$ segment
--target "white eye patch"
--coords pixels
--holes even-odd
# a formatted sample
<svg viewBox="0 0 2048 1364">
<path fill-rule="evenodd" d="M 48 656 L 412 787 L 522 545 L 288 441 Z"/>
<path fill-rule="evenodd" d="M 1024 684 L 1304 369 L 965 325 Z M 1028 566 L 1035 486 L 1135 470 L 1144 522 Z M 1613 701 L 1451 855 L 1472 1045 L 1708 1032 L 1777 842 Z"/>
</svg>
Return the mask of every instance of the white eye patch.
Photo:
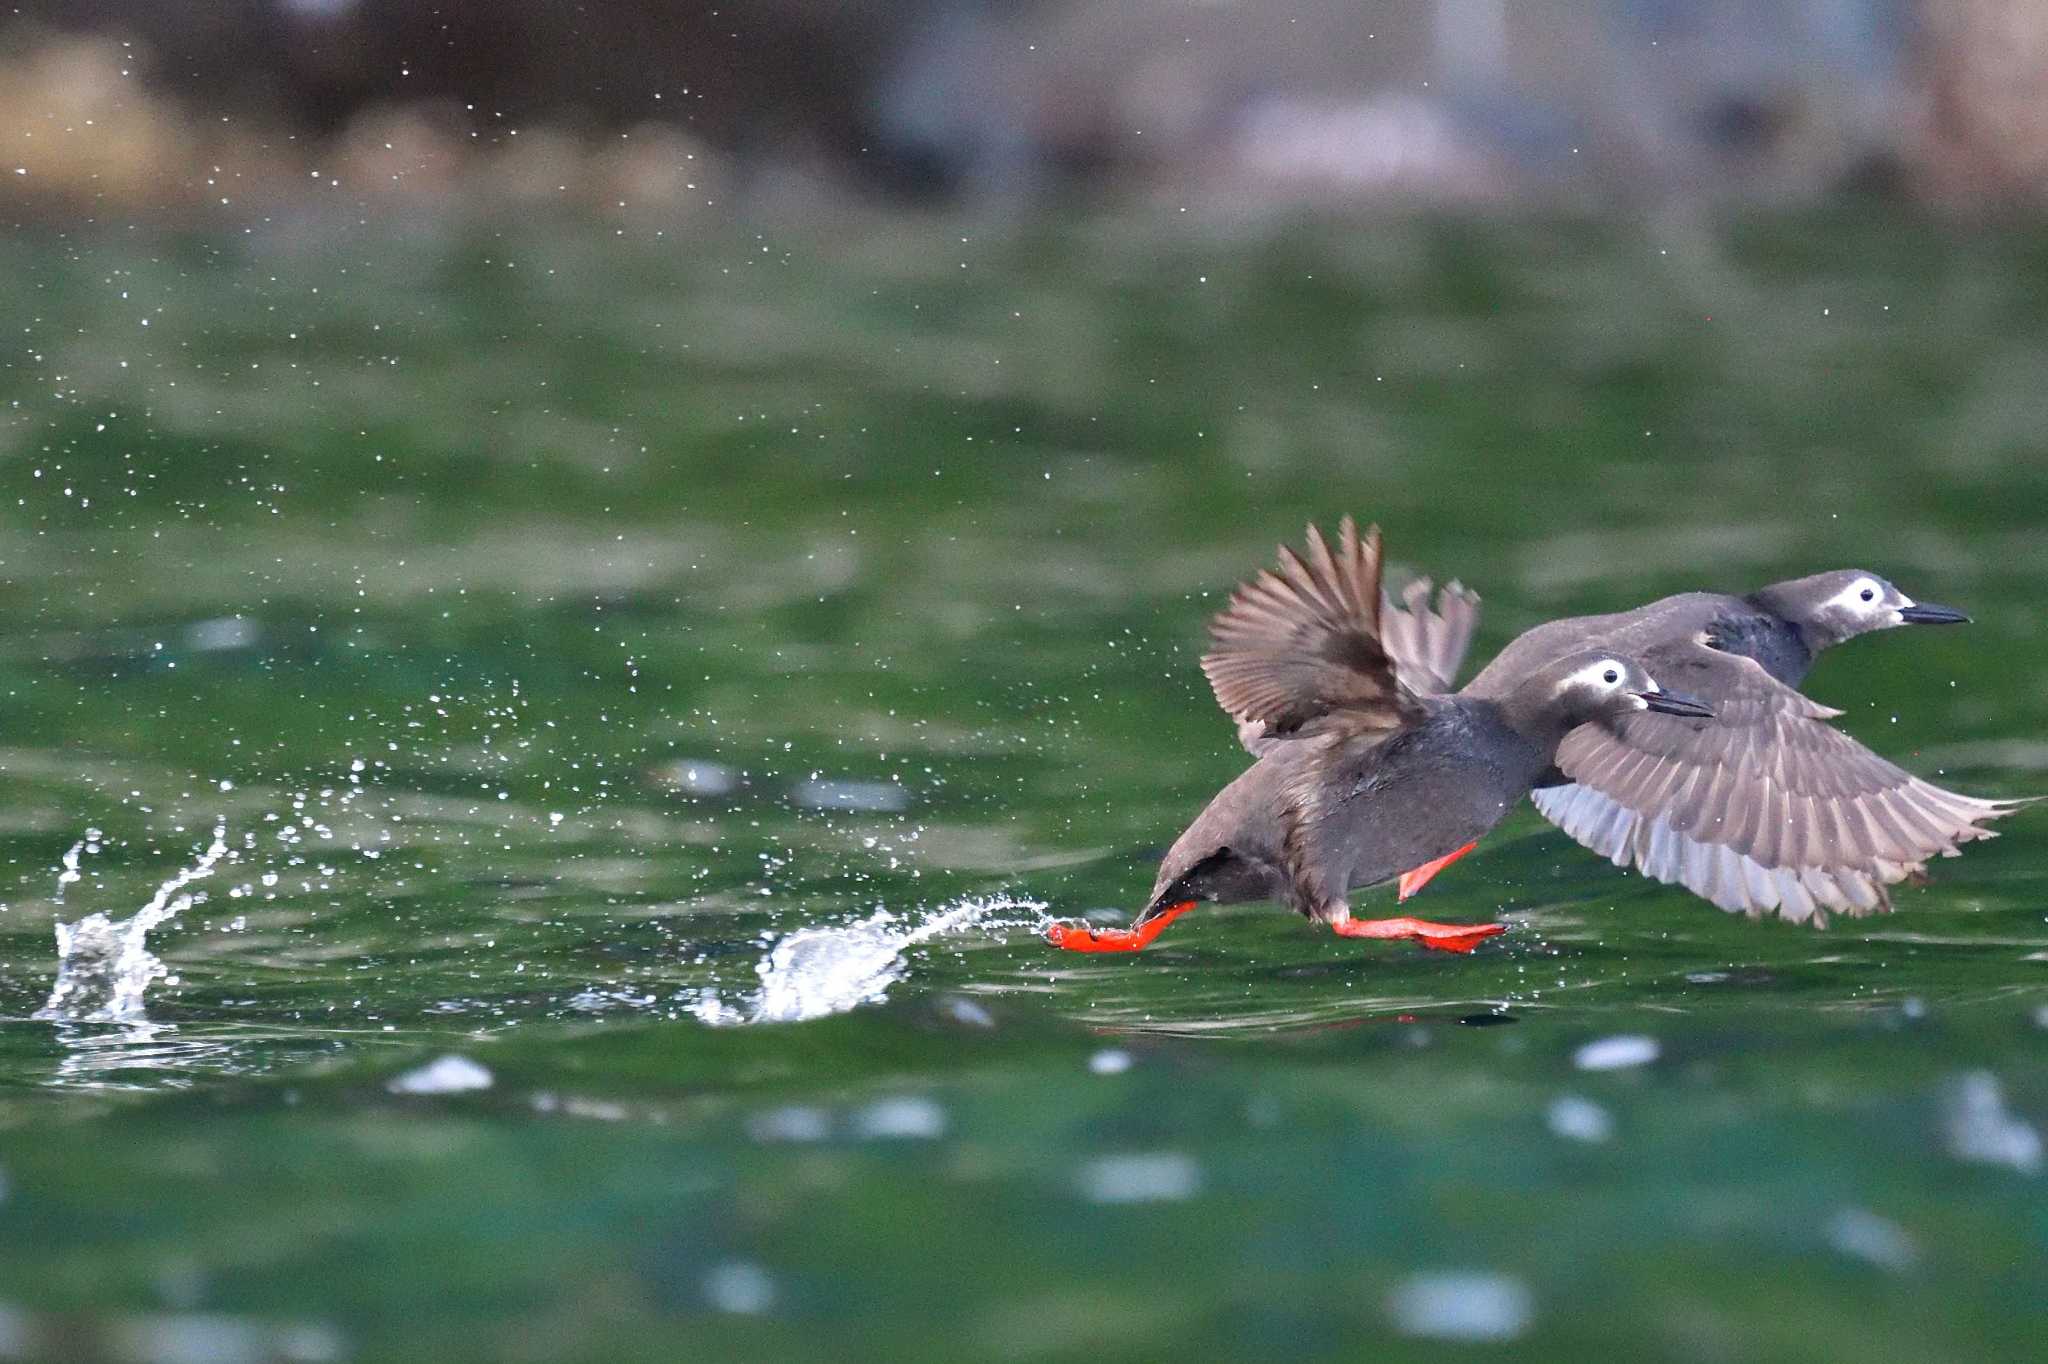
<svg viewBox="0 0 2048 1364">
<path fill-rule="evenodd" d="M 1839 608 L 1852 614 L 1871 614 L 1886 608 L 1887 591 L 1884 584 L 1871 577 L 1865 576 L 1857 578 L 1827 601 L 1825 605 Z"/>
<path fill-rule="evenodd" d="M 1567 690 L 1580 685 L 1603 689 L 1612 689 L 1620 686 L 1628 680 L 1628 667 L 1619 660 L 1611 659 L 1601 659 L 1576 670 L 1561 681 L 1560 690 Z"/>
</svg>

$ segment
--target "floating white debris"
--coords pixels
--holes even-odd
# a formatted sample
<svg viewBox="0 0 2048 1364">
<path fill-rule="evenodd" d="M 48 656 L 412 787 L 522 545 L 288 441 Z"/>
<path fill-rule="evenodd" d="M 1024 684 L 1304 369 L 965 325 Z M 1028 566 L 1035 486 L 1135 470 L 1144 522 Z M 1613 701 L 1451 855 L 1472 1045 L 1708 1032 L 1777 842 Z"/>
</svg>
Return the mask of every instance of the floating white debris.
<svg viewBox="0 0 2048 1364">
<path fill-rule="evenodd" d="M 153 898 L 127 920 L 112 920 L 102 911 L 72 923 L 55 925 L 59 974 L 45 1005 L 34 1014 L 36 1019 L 90 1022 L 124 1022 L 142 1019 L 145 993 L 152 983 L 167 976 L 167 967 L 146 947 L 147 932 L 205 898 L 200 892 L 182 893 L 188 884 L 209 877 L 228 852 L 224 826 L 216 826 L 209 848 L 191 865 L 160 884 Z M 67 870 L 76 871 L 75 857 L 66 856 Z"/>
<path fill-rule="evenodd" d="M 391 1093 L 413 1095 L 439 1095 L 485 1090 L 493 1085 L 493 1076 L 487 1068 L 475 1061 L 458 1054 L 447 1054 L 392 1079 L 386 1086 Z"/>
<path fill-rule="evenodd" d="M 885 782 L 812 779 L 797 784 L 791 789 L 790 798 L 795 804 L 808 809 L 859 812 L 899 813 L 909 807 L 909 792 L 900 785 Z"/>
<path fill-rule="evenodd" d="M 801 1105 L 787 1105 L 756 1114 L 748 1123 L 748 1133 L 755 1141 L 764 1143 L 791 1142 L 801 1143 L 822 1141 L 830 1135 L 831 1117 L 824 1109 Z"/>
<path fill-rule="evenodd" d="M 1388 1298 L 1387 1310 L 1396 1329 L 1405 1335 L 1466 1342 L 1501 1342 L 1515 1339 L 1526 1332 L 1534 1320 L 1534 1297 L 1526 1285 L 1514 1277 L 1492 1272 L 1449 1271 L 1417 1273 L 1400 1284 Z"/>
<path fill-rule="evenodd" d="M 1107 1048 L 1094 1053 L 1089 1059 L 1088 1065 L 1091 1073 L 1098 1075 L 1114 1075 L 1124 1073 L 1130 1069 L 1133 1063 L 1133 1059 L 1130 1053 L 1118 1048 Z"/>
<path fill-rule="evenodd" d="M 1612 1137 L 1615 1120 L 1606 1108 L 1581 1096 L 1563 1095 L 1552 1102 L 1547 1111 L 1547 1123 L 1550 1131 L 1558 1137 L 1590 1144 L 1604 1143 Z"/>
<path fill-rule="evenodd" d="M 1656 1039 L 1645 1035 L 1624 1034 L 1602 1038 L 1581 1046 L 1574 1055 L 1574 1064 L 1578 1069 L 1588 1071 L 1606 1071 L 1645 1065 L 1657 1060 L 1662 1050 Z"/>
<path fill-rule="evenodd" d="M 707 992 L 692 1007 L 698 1020 L 713 1025 L 803 1021 L 848 1011 L 866 1003 L 879 1002 L 908 967 L 903 955 L 907 949 L 941 935 L 957 932 L 1019 910 L 1036 915 L 1044 905 L 1005 898 L 969 899 L 955 905 L 906 917 L 885 909 L 855 923 L 802 929 L 779 940 L 757 966 L 761 987 L 735 1005 Z"/>
<path fill-rule="evenodd" d="M 943 1136 L 947 1126 L 946 1112 L 938 1103 L 928 1098 L 913 1096 L 898 1096 L 878 1100 L 860 1111 L 854 1118 L 855 1134 L 868 1139 L 893 1140 L 931 1140 Z"/>
<path fill-rule="evenodd" d="M 753 1262 L 734 1260 L 717 1265 L 706 1274 L 703 1283 L 704 1296 L 711 1307 L 718 1311 L 740 1315 L 760 1315 L 771 1309 L 777 1296 L 774 1280 L 763 1267 Z"/>
<path fill-rule="evenodd" d="M 2036 1129 L 2007 1110 L 1999 1081 L 1988 1072 L 1977 1071 L 1962 1075 L 1949 1085 L 1946 1096 L 1945 1129 L 1949 1152 L 1961 1160 L 2004 1166 L 2024 1175 L 2039 1174 L 2043 1164 L 2043 1142 Z"/>
<path fill-rule="evenodd" d="M 1920 1259 L 1918 1247 L 1904 1229 L 1894 1222 L 1861 1208 L 1850 1207 L 1839 1210 L 1829 1221 L 1826 1232 L 1829 1244 L 1841 1253 L 1893 1272 L 1904 1273 L 1914 1268 Z"/>
<path fill-rule="evenodd" d="M 1194 1158 L 1175 1152 L 1127 1154 L 1101 1157 L 1089 1162 L 1082 1170 L 1080 1180 L 1082 1193 L 1092 1202 L 1112 1204 L 1182 1201 L 1195 1196 L 1202 1184 L 1201 1170 Z"/>
</svg>

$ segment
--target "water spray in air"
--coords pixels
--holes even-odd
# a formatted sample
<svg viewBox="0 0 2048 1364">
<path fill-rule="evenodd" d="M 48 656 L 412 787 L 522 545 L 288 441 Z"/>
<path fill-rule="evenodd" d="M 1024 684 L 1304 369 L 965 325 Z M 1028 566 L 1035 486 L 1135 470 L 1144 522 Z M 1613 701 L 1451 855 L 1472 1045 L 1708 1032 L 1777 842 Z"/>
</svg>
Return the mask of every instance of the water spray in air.
<svg viewBox="0 0 2048 1364">
<path fill-rule="evenodd" d="M 694 1006 L 695 1015 L 706 1024 L 726 1025 L 801 1021 L 828 1016 L 881 1000 L 908 969 L 905 950 L 941 936 L 1018 919 L 1035 923 L 1043 919 L 1044 904 L 1002 897 L 972 899 L 906 916 L 883 908 L 856 922 L 800 929 L 775 941 L 756 967 L 760 987 L 731 1003 L 707 991 Z"/>
<path fill-rule="evenodd" d="M 193 863 L 160 884 L 154 896 L 130 918 L 116 921 L 103 912 L 56 926 L 58 977 L 44 1006 L 33 1015 L 36 1019 L 81 1022 L 133 1022 L 143 1018 L 145 993 L 151 984 L 167 975 L 165 964 L 147 949 L 147 933 L 206 897 L 203 892 L 185 890 L 193 883 L 211 876 L 228 851 L 224 824 L 215 827 L 210 845 Z M 79 879 L 78 854 L 97 838 L 97 831 L 88 831 L 88 838 L 67 852 L 59 879 L 59 900 L 64 887 Z"/>
</svg>

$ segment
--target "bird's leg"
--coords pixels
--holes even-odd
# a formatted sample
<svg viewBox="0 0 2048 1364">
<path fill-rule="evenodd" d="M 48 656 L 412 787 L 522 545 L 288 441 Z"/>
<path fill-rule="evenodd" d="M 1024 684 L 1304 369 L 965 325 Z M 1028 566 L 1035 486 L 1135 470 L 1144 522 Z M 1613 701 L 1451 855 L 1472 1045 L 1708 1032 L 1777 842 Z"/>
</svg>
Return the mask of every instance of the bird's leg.
<svg viewBox="0 0 2048 1364">
<path fill-rule="evenodd" d="M 1427 949 L 1469 954 L 1486 938 L 1506 932 L 1505 924 L 1444 924 L 1408 917 L 1361 920 L 1348 918 L 1330 921 L 1333 931 L 1340 936 L 1373 939 L 1414 940 Z"/>
<path fill-rule="evenodd" d="M 1444 856 L 1432 860 L 1401 874 L 1398 881 L 1398 900 L 1403 901 L 1419 891 L 1436 875 L 1452 863 L 1471 851 L 1477 845 L 1474 840 Z"/>
<path fill-rule="evenodd" d="M 1051 945 L 1067 950 L 1085 952 L 1135 952 L 1150 944 L 1173 920 L 1195 907 L 1196 901 L 1188 900 L 1168 906 L 1140 919 L 1131 929 L 1094 929 L 1082 924 L 1053 923 L 1046 929 L 1046 939 Z"/>
</svg>

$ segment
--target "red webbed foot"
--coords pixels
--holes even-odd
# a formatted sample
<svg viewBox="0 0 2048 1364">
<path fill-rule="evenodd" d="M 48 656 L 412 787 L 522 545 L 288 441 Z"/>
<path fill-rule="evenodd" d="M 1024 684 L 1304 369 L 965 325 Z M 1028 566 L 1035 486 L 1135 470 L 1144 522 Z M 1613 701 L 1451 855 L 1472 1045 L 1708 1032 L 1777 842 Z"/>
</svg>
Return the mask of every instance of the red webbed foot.
<svg viewBox="0 0 2048 1364">
<path fill-rule="evenodd" d="M 1476 841 L 1466 844 L 1445 856 L 1435 859 L 1402 874 L 1398 881 L 1398 900 L 1403 901 L 1419 891 L 1441 871 L 1460 858 L 1473 850 L 1476 845 Z"/>
<path fill-rule="evenodd" d="M 1084 952 L 1135 952 L 1149 945 L 1175 919 L 1195 907 L 1195 901 L 1185 901 L 1165 908 L 1130 929 L 1095 929 L 1083 924 L 1052 923 L 1046 930 L 1045 937 L 1051 945 L 1066 950 Z"/>
<path fill-rule="evenodd" d="M 1484 939 L 1506 932 L 1506 926 L 1499 924 L 1445 924 L 1407 917 L 1367 920 L 1349 919 L 1331 924 L 1334 933 L 1347 937 L 1417 941 L 1426 949 L 1470 954 Z"/>
</svg>

